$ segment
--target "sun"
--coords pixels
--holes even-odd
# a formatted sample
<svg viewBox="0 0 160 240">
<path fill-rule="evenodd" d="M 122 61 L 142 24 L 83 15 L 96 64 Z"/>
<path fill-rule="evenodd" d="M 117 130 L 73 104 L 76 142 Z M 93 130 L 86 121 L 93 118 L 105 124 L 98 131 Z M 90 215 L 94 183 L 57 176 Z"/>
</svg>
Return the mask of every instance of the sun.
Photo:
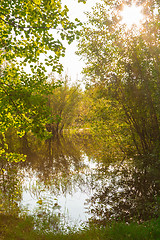
<svg viewBox="0 0 160 240">
<path fill-rule="evenodd" d="M 140 27 L 142 22 L 143 22 L 144 18 L 144 16 L 142 12 L 142 8 L 141 6 L 137 6 L 134 4 L 130 6 L 126 5 L 124 5 L 120 15 L 121 15 L 122 18 L 121 23 L 122 24 L 124 24 L 128 27 L 126 28 L 130 28 L 134 25 L 137 25 L 135 26 Z"/>
</svg>

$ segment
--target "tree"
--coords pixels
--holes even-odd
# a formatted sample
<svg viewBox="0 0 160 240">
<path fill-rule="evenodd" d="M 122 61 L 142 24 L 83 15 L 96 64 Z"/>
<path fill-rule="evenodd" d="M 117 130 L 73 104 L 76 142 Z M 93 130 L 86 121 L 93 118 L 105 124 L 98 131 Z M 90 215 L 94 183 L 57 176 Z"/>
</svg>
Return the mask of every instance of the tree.
<svg viewBox="0 0 160 240">
<path fill-rule="evenodd" d="M 76 116 L 77 109 L 81 98 L 81 93 L 78 86 L 74 85 L 70 86 L 69 87 L 68 78 L 66 75 L 65 78 L 62 84 L 62 86 L 57 88 L 53 90 L 52 94 L 49 95 L 48 100 L 48 104 L 51 109 L 51 115 L 52 123 L 47 125 L 48 130 L 52 132 L 54 134 L 53 135 L 61 133 L 64 128 L 67 128 L 71 126 Z M 53 78 L 52 81 L 56 81 Z"/>
<path fill-rule="evenodd" d="M 63 57 L 65 53 L 65 49 L 62 43 L 62 40 L 66 40 L 70 44 L 78 34 L 77 27 L 81 25 L 78 19 L 75 19 L 75 22 L 71 22 L 67 14 L 68 10 L 67 6 L 62 7 L 61 0 L 52 1 L 40 0 L 10 0 L 12 1 L 2 0 L 0 7 L 0 33 L 1 37 L 0 42 L 0 128 L 1 134 L 0 153 L 4 154 L 5 143 L 4 143 L 5 131 L 11 127 L 17 128 L 17 133 L 22 137 L 28 130 L 42 137 L 46 136 L 45 126 L 49 119 L 49 111 L 46 106 L 46 100 L 43 96 L 49 94 L 56 86 L 47 83 L 46 66 L 51 66 L 53 71 L 62 72 L 62 66 L 59 62 L 60 57 Z M 42 56 L 45 56 L 45 60 L 42 64 Z"/>
<path fill-rule="evenodd" d="M 125 26 L 120 23 L 121 18 L 119 13 L 122 7 L 122 1 L 106 1 L 102 4 L 97 5 L 93 10 L 93 14 L 88 14 L 88 23 L 83 27 L 82 36 L 79 46 L 80 50 L 78 54 L 82 54 L 86 60 L 86 67 L 84 71 L 87 80 L 90 81 L 91 85 L 99 85 L 105 94 L 105 98 L 113 102 L 117 101 L 117 113 L 124 115 L 124 123 L 128 125 L 129 130 L 128 133 L 132 137 L 132 141 L 139 154 L 155 153 L 158 153 L 160 146 L 160 131 L 159 127 L 160 121 L 159 88 L 160 84 L 159 71 L 160 67 L 159 62 L 160 57 L 159 26 L 159 15 L 155 13 L 155 9 L 160 11 L 160 6 L 158 1 L 148 1 L 142 1 L 138 4 L 144 4 L 144 11 L 146 15 L 146 20 L 139 31 L 134 25 L 131 30 L 126 30 Z M 130 4 L 130 1 L 123 1 L 123 4 Z"/>
<path fill-rule="evenodd" d="M 107 91 L 105 87 L 98 85 L 94 85 L 96 86 L 92 86 L 86 90 L 85 94 L 90 100 L 89 110 L 86 118 L 89 124 L 89 128 L 91 127 L 91 131 L 94 138 L 101 146 L 100 149 L 108 149 L 105 153 L 108 159 L 116 159 L 118 154 L 119 158 L 127 153 L 131 153 L 134 148 L 130 145 L 131 138 L 128 134 L 129 129 L 127 124 L 125 121 L 125 116 L 124 112 L 117 99 L 112 99 L 108 97 Z"/>
</svg>

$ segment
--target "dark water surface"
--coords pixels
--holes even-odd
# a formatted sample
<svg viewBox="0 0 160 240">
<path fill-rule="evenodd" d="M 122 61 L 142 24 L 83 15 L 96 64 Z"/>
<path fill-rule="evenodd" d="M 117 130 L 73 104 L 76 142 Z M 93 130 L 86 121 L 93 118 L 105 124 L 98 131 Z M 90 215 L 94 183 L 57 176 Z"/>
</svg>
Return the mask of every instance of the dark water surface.
<svg viewBox="0 0 160 240">
<path fill-rule="evenodd" d="M 19 148 L 27 155 L 27 160 L 22 163 L 11 163 L 1 162 L 1 212 L 7 214 L 33 214 L 39 219 L 45 219 L 51 225 L 56 225 L 79 226 L 89 220 L 103 224 L 112 219 L 123 220 L 127 222 L 135 220 L 140 222 L 160 215 L 160 161 L 151 157 L 139 158 L 141 157 L 126 157 L 121 153 L 114 159 L 109 158 L 107 150 L 100 142 L 95 142 L 90 136 L 76 137 L 70 138 L 57 138 L 43 142 L 39 142 L 31 138 L 25 139 L 19 144 Z"/>
</svg>

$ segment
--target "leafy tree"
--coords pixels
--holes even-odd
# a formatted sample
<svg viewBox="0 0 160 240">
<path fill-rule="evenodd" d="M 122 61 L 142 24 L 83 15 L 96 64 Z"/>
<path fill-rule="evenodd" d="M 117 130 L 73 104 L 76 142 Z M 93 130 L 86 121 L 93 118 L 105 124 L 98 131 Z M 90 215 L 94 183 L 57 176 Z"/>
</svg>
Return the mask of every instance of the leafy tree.
<svg viewBox="0 0 160 240">
<path fill-rule="evenodd" d="M 123 123 L 128 125 L 128 134 L 132 137 L 132 141 L 136 148 L 139 154 L 158 152 L 160 145 L 160 131 L 159 127 L 160 119 L 159 92 L 160 81 L 159 76 L 159 71 L 160 67 L 159 62 L 160 50 L 159 41 L 159 19 L 159 15 L 155 13 L 155 9 L 160 11 L 160 6 L 158 1 L 150 1 L 148 0 L 146 5 L 144 1 L 138 4 L 143 4 L 146 17 L 146 21 L 139 30 L 134 26 L 128 31 L 125 26 L 120 23 L 121 18 L 119 13 L 122 7 L 122 1 L 106 1 L 102 4 L 98 4 L 93 10 L 93 13 L 88 14 L 88 23 L 83 27 L 82 36 L 79 46 L 80 50 L 78 54 L 82 54 L 86 60 L 86 67 L 84 71 L 86 78 L 91 86 L 98 85 L 102 89 L 106 99 L 110 101 L 119 103 L 116 104 L 117 114 L 124 115 Z M 106 103 L 106 108 L 102 110 L 101 118 L 105 114 L 105 110 L 109 113 Z M 123 4 L 130 4 L 130 2 L 124 1 Z M 122 124 L 118 120 L 118 125 Z M 114 121 L 114 113 L 113 116 Z"/>
<path fill-rule="evenodd" d="M 80 97 L 81 99 L 79 104 L 77 108 L 76 115 L 72 126 L 79 131 L 81 129 L 85 130 L 86 129 L 90 128 L 90 114 L 89 114 L 92 104 L 93 101 L 88 91 L 85 91 L 81 93 L 81 97 Z"/>
<path fill-rule="evenodd" d="M 120 158 L 121 154 L 120 153 L 124 154 L 133 152 L 134 150 L 130 143 L 131 142 L 131 138 L 128 134 L 129 129 L 127 124 L 125 121 L 125 115 L 123 110 L 119 103 L 116 99 L 109 99 L 106 89 L 102 86 L 97 85 L 93 87 L 93 86 L 86 90 L 85 94 L 89 97 L 90 95 L 90 106 L 89 111 L 87 115 L 87 120 L 90 125 L 93 134 L 95 139 L 97 139 L 98 144 L 100 144 L 102 149 L 107 149 L 106 154 L 110 160 L 113 158 L 117 158 L 117 154 Z"/>
<path fill-rule="evenodd" d="M 0 155 L 4 153 L 4 148 L 7 147 L 4 143 L 5 133 L 9 128 L 14 127 L 21 138 L 27 131 L 31 131 L 41 137 L 46 136 L 45 127 L 49 119 L 49 111 L 46 106 L 46 100 L 43 96 L 50 93 L 57 86 L 47 83 L 46 66 L 51 66 L 53 71 L 57 71 L 59 74 L 62 70 L 62 66 L 59 62 L 60 57 L 63 57 L 65 53 L 65 49 L 62 43 L 62 40 L 66 40 L 70 44 L 78 34 L 77 27 L 81 25 L 78 19 L 75 19 L 75 22 L 71 22 L 67 14 L 68 10 L 67 6 L 62 7 L 61 0 L 52 1 L 40 0 L 10 0 L 12 1 L 2 0 L 0 7 L 0 33 L 1 37 L 0 42 L 0 130 L 1 134 L 0 151 Z M 42 60 L 45 56 L 44 64 Z"/>
<path fill-rule="evenodd" d="M 49 106 L 51 109 L 51 115 L 52 123 L 47 125 L 48 130 L 55 134 L 61 133 L 64 128 L 67 128 L 71 126 L 75 118 L 77 110 L 81 97 L 81 93 L 78 86 L 74 85 L 70 86 L 69 87 L 68 78 L 66 75 L 65 78 L 62 84 L 62 86 L 53 90 L 52 94 L 49 95 L 48 102 Z M 52 81 L 54 81 L 53 78 Z"/>
</svg>

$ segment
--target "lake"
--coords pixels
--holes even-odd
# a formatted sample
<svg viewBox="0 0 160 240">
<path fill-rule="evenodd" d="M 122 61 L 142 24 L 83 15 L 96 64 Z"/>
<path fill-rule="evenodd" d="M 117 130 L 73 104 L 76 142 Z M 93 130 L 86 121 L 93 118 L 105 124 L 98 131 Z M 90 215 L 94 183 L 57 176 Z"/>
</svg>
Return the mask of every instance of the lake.
<svg viewBox="0 0 160 240">
<path fill-rule="evenodd" d="M 62 137 L 51 139 L 44 141 L 39 141 L 32 137 L 25 138 L 20 141 L 10 141 L 10 149 L 16 148 L 18 152 L 26 154 L 27 158 L 25 162 L 13 163 L 5 162 L 1 161 L 1 212 L 7 214 L 15 214 L 19 215 L 28 214 L 34 215 L 38 222 L 39 227 L 42 221 L 46 221 L 46 226 L 49 230 L 51 228 L 59 229 L 71 227 L 79 227 L 90 222 L 95 222 L 99 224 L 103 224 L 113 219 L 129 222 L 134 220 L 140 222 L 144 221 L 157 216 L 160 212 L 160 161 L 155 161 L 154 157 L 126 156 L 121 152 L 114 158 L 109 155 L 107 146 L 87 135 L 76 135 L 68 137 Z"/>
</svg>

